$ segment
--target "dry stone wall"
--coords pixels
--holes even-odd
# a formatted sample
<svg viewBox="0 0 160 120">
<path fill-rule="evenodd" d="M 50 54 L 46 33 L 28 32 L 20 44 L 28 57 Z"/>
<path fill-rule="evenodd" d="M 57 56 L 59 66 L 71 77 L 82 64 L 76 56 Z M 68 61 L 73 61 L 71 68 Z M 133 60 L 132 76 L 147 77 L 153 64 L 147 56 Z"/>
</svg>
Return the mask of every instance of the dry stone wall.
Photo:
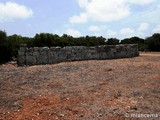
<svg viewBox="0 0 160 120">
<path fill-rule="evenodd" d="M 22 45 L 20 48 L 20 50 L 18 52 L 18 65 L 32 65 L 47 64 L 60 63 L 58 62 L 70 61 L 89 60 L 97 60 L 110 59 L 125 58 L 134 57 L 139 55 L 138 49 L 138 45 L 134 44 L 123 44 L 121 45 L 107 45 L 90 47 L 82 46 L 75 46 L 59 47 L 35 47 L 27 48 L 27 46 L 26 45 Z"/>
</svg>

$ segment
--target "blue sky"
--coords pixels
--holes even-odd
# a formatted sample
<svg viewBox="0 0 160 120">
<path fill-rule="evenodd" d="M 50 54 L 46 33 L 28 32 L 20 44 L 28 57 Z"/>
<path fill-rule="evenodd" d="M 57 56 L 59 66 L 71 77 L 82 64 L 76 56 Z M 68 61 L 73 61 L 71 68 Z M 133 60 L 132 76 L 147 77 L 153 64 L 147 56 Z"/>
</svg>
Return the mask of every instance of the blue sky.
<svg viewBox="0 0 160 120">
<path fill-rule="evenodd" d="M 88 35 L 93 36 L 103 36 L 107 38 L 115 37 L 121 39 L 129 37 L 136 36 L 144 38 L 150 36 L 154 33 L 160 33 L 160 0 L 0 0 L 0 29 L 7 31 L 8 35 L 17 34 L 24 36 L 33 37 L 37 33 L 51 33 L 61 35 L 65 33 L 76 37 Z"/>
</svg>

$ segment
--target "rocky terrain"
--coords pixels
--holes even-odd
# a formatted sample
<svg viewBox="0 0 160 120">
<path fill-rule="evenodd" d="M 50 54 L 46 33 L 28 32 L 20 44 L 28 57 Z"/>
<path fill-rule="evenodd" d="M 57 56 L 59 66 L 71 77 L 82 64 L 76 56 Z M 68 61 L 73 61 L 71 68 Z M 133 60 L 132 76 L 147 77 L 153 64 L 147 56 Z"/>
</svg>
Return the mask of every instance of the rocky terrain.
<svg viewBox="0 0 160 120">
<path fill-rule="evenodd" d="M 65 62 L 57 64 L 47 65 L 28 66 L 18 67 L 15 61 L 0 65 L 0 120 L 147 120 L 153 119 L 157 120 L 160 118 L 141 118 L 129 117 L 126 115 L 137 114 L 160 114 L 160 53 L 141 53 L 139 57 L 129 58 L 124 59 L 104 60 L 74 61 L 76 62 Z"/>
</svg>

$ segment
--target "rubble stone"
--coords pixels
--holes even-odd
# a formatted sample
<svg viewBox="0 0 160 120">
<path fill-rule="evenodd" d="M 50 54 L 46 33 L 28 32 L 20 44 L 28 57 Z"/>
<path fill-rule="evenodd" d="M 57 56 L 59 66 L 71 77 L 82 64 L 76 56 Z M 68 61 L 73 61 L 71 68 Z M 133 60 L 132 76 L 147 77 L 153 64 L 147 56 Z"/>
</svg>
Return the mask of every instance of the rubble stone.
<svg viewBox="0 0 160 120">
<path fill-rule="evenodd" d="M 16 62 L 20 65 L 30 65 L 47 64 L 51 64 L 60 62 L 71 61 L 88 60 L 92 60 L 111 59 L 124 58 L 135 57 L 139 55 L 138 49 L 138 45 L 134 44 L 123 44 L 119 45 L 110 45 L 94 46 L 90 47 L 84 46 L 75 46 L 59 47 L 39 47 L 27 48 L 25 44 L 21 46 L 19 51 L 18 52 L 18 62 Z"/>
</svg>

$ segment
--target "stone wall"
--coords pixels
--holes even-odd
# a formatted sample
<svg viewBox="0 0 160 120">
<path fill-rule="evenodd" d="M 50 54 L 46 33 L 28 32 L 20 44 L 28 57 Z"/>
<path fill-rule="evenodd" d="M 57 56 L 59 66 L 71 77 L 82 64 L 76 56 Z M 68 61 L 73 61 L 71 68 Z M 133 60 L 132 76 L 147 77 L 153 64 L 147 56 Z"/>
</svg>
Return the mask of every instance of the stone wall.
<svg viewBox="0 0 160 120">
<path fill-rule="evenodd" d="M 33 65 L 46 64 L 50 64 L 62 62 L 67 61 L 89 60 L 99 60 L 108 59 L 125 58 L 134 57 L 139 55 L 138 49 L 138 45 L 132 44 L 123 44 L 121 45 L 112 45 L 96 46 L 92 47 L 80 46 L 69 46 L 61 48 L 62 47 L 37 47 L 27 48 L 26 45 L 21 46 L 19 51 L 18 52 L 18 65 Z"/>
</svg>

